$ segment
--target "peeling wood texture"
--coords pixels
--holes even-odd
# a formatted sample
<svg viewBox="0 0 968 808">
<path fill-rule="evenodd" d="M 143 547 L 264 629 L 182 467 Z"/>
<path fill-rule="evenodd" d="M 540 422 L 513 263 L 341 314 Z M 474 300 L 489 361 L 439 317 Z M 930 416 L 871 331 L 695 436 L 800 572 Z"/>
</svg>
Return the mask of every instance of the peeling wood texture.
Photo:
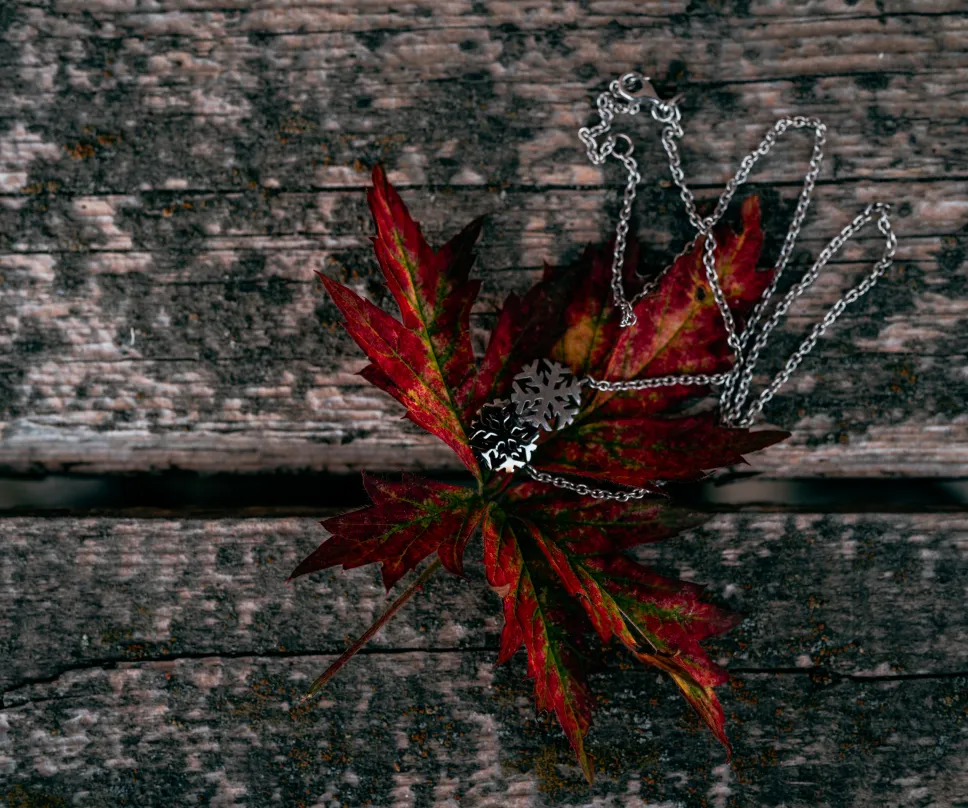
<svg viewBox="0 0 968 808">
<path fill-rule="evenodd" d="M 612 654 L 592 681 L 600 702 L 591 739 L 601 776 L 593 790 L 585 789 L 559 728 L 534 717 L 522 657 L 494 670 L 501 609 L 474 565 L 467 582 L 442 574 L 329 687 L 319 710 L 310 712 L 297 702 L 311 680 L 386 604 L 375 569 L 315 575 L 286 586 L 283 578 L 323 533 L 307 519 L 194 521 L 65 519 L 0 520 L 0 651 L 12 664 L 0 672 L 0 773 L 11 795 L 25 793 L 82 804 L 153 804 L 166 791 L 175 805 L 300 805 L 585 805 L 783 805 L 790 806 L 957 805 L 968 791 L 968 620 L 959 605 L 968 586 L 968 520 L 962 516 L 724 515 L 670 543 L 642 548 L 642 558 L 662 571 L 709 583 L 708 596 L 747 615 L 743 625 L 710 647 L 734 675 L 722 692 L 737 756 L 733 771 L 667 682 Z"/>
<path fill-rule="evenodd" d="M 900 244 L 896 269 L 872 295 L 850 310 L 769 409 L 769 420 L 793 431 L 794 438 L 756 458 L 757 467 L 777 475 L 968 474 L 966 256 L 968 252 L 968 84 L 968 18 L 956 0 L 782 3 L 534 2 L 300 3 L 265 2 L 247 10 L 214 2 L 170 2 L 159 6 L 100 0 L 5 5 L 0 62 L 0 468 L 12 471 L 126 471 L 163 468 L 260 470 L 454 467 L 449 450 L 406 426 L 395 404 L 353 375 L 362 364 L 312 275 L 314 268 L 335 275 L 380 300 L 364 202 L 365 166 L 381 160 L 438 242 L 480 213 L 489 216 L 478 263 L 487 291 L 475 324 L 482 335 L 503 295 L 532 281 L 543 262 L 569 262 L 586 242 L 603 240 L 615 219 L 620 175 L 589 165 L 574 132 L 589 120 L 594 97 L 618 71 L 639 66 L 664 89 L 685 91 L 683 159 L 697 196 L 708 201 L 778 115 L 819 115 L 830 127 L 827 161 L 796 260 L 799 266 L 870 201 L 893 201 Z M 632 125 L 646 178 L 635 213 L 651 266 L 659 266 L 689 236 L 654 128 L 643 120 Z M 753 177 L 767 209 L 768 255 L 776 256 L 810 147 L 804 135 L 792 135 Z M 879 251 L 876 230 L 849 246 L 789 321 L 773 351 L 774 366 Z"/>
</svg>

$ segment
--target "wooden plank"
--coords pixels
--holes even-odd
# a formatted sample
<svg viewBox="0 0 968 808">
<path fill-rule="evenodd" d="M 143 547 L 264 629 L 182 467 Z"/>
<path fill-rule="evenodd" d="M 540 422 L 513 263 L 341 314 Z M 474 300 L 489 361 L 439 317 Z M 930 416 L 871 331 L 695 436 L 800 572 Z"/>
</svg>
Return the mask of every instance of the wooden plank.
<svg viewBox="0 0 968 808">
<path fill-rule="evenodd" d="M 286 585 L 285 577 L 326 535 L 312 519 L 190 520 L 186 519 L 0 519 L 0 656 L 4 657 L 0 686 L 10 689 L 28 680 L 52 678 L 64 670 L 114 662 L 206 655 L 259 656 L 336 653 L 365 629 L 387 605 L 375 568 L 321 574 Z M 744 669 L 815 668 L 846 675 L 947 673 L 968 668 L 968 619 L 960 607 L 968 581 L 968 518 L 954 515 L 830 515 L 737 514 L 717 516 L 704 527 L 668 543 L 642 548 L 639 557 L 662 573 L 705 583 L 711 598 L 746 615 L 741 626 L 712 646 L 723 663 Z M 500 605 L 484 583 L 478 544 L 469 550 L 470 581 L 442 574 L 373 643 L 384 650 L 496 648 L 501 625 Z"/>
<path fill-rule="evenodd" d="M 602 239 L 614 218 L 616 176 L 589 166 L 573 133 L 590 119 L 591 100 L 615 71 L 638 61 L 663 87 L 687 90 L 684 159 L 698 195 L 707 200 L 779 114 L 819 115 L 829 123 L 831 157 L 801 246 L 813 255 L 864 203 L 895 200 L 901 246 L 895 275 L 837 327 L 769 414 L 796 437 L 756 459 L 771 474 L 966 474 L 964 277 L 967 158 L 964 142 L 968 18 L 946 2 L 818 3 L 794 13 L 766 2 L 694 10 L 652 2 L 417 4 L 395 12 L 380 4 L 268 3 L 247 11 L 220 2 L 175 4 L 149 14 L 123 3 L 89 1 L 18 6 L 12 13 L 0 56 L 0 84 L 9 88 L 0 127 L 0 319 L 0 470 L 101 472 L 180 467 L 203 470 L 452 468 L 455 460 L 441 444 L 402 425 L 396 405 L 354 379 L 359 354 L 336 329 L 334 313 L 309 279 L 314 268 L 341 275 L 376 295 L 362 192 L 365 162 L 384 161 L 436 238 L 483 211 L 492 214 L 479 262 L 488 287 L 476 325 L 479 340 L 503 294 L 527 284 L 543 261 L 568 262 L 586 241 Z M 662 150 L 646 123 L 633 127 L 649 177 L 638 208 L 653 263 L 688 236 L 675 197 L 664 177 Z M 791 319 L 776 359 L 859 272 L 877 240 L 865 235 Z M 776 157 L 758 174 L 774 255 L 792 208 L 801 160 Z M 802 141 L 782 154 L 805 154 Z"/>
<path fill-rule="evenodd" d="M 965 712 L 968 701 L 968 625 L 959 604 L 967 585 L 968 521 L 962 516 L 841 516 L 723 515 L 676 541 L 645 548 L 640 556 L 659 570 L 709 584 L 709 597 L 744 611 L 746 621 L 712 648 L 734 674 L 723 695 L 737 757 L 732 769 L 666 681 L 612 656 L 592 681 L 599 702 L 591 742 L 600 776 L 592 790 L 584 788 L 562 735 L 546 720 L 535 721 L 522 659 L 493 668 L 500 609 L 473 563 L 469 582 L 443 575 L 413 603 L 330 686 L 318 711 L 297 704 L 308 683 L 386 603 L 373 570 L 317 575 L 286 587 L 284 575 L 323 535 L 313 519 L 198 520 L 0 519 L 0 682 L 0 796 L 15 805 L 28 800 L 98 805 L 109 793 L 114 804 L 324 804 L 524 806 L 587 804 L 590 799 L 605 805 L 791 805 L 957 804 L 968 784 Z"/>
<path fill-rule="evenodd" d="M 156 283 L 226 280 L 227 272 L 248 252 L 267 252 L 269 276 L 248 267 L 248 279 L 277 275 L 291 282 L 307 282 L 306 269 L 340 265 L 362 272 L 369 266 L 371 226 L 363 187 L 370 175 L 362 169 L 353 175 L 359 187 L 299 191 L 164 189 L 146 191 L 138 195 L 49 193 L 42 186 L 0 201 L 0 215 L 8 245 L 2 256 L 11 267 L 30 260 L 64 261 L 64 254 L 75 253 L 74 271 L 94 276 L 145 273 Z M 612 187 L 563 185 L 534 188 L 403 186 L 403 194 L 432 241 L 440 243 L 472 219 L 484 215 L 487 226 L 480 244 L 479 269 L 486 273 L 511 272 L 573 261 L 585 244 L 604 242 L 612 233 L 619 175 L 608 172 Z M 798 245 L 803 253 L 818 253 L 867 203 L 895 202 L 897 228 L 903 233 L 898 260 L 956 270 L 962 265 L 952 253 L 965 217 L 965 201 L 958 198 L 964 181 L 886 181 L 875 184 L 852 180 L 820 184 Z M 664 250 L 676 254 L 693 235 L 670 182 L 661 175 L 640 191 L 638 236 L 656 262 Z M 764 261 L 775 258 L 793 213 L 799 186 L 752 182 L 738 197 L 761 196 L 767 245 Z M 869 262 L 884 242 L 872 226 L 849 243 L 833 263 Z M 701 201 L 712 203 L 722 188 L 720 184 L 695 191 Z"/>
<path fill-rule="evenodd" d="M 0 307 L 13 327 L 0 337 L 2 402 L 7 412 L 0 461 L 10 471 L 69 468 L 92 472 L 146 468 L 326 469 L 455 467 L 455 459 L 442 444 L 403 425 L 394 402 L 353 375 L 362 365 L 358 351 L 338 327 L 336 313 L 316 284 L 306 281 L 314 267 L 347 280 L 365 294 L 376 289 L 374 263 L 361 243 L 362 195 L 311 194 L 282 198 L 278 209 L 297 218 L 306 207 L 324 212 L 319 233 L 281 237 L 213 236 L 186 250 L 179 233 L 232 230 L 231 206 L 245 207 L 245 201 L 227 196 L 180 202 L 184 225 L 166 226 L 165 207 L 144 212 L 141 249 L 121 251 L 116 240 L 93 252 L 10 254 L 0 257 L 5 292 Z M 911 241 L 918 257 L 904 261 L 868 300 L 846 315 L 770 408 L 770 419 L 794 432 L 794 439 L 754 459 L 757 467 L 778 475 L 891 473 L 957 475 L 966 474 L 964 401 L 968 305 L 962 299 L 961 244 L 929 236 Z M 513 260 L 568 262 L 584 242 L 605 235 L 589 229 L 568 232 L 568 212 L 580 204 L 602 208 L 603 196 L 558 191 L 548 202 L 530 194 L 502 204 L 480 248 L 486 291 L 474 326 L 481 346 L 504 293 L 525 288 L 537 277 L 534 269 L 501 270 Z M 849 251 L 791 316 L 773 353 L 774 367 L 833 300 L 865 271 L 864 254 L 877 251 L 869 242 Z M 447 233 L 455 207 L 461 222 L 494 205 L 494 195 L 471 192 L 424 201 L 419 190 L 407 194 L 433 233 Z M 105 218 L 95 229 L 111 232 L 121 201 L 111 200 L 96 208 Z M 942 187 L 934 184 L 922 203 L 947 211 Z M 831 216 L 810 228 L 834 233 L 844 221 Z M 218 208 L 213 223 L 202 210 L 208 201 Z M 344 205 L 350 212 L 328 215 Z"/>
<path fill-rule="evenodd" d="M 749 30 L 766 30 L 777 42 L 744 41 L 750 31 L 726 30 L 735 43 L 722 48 L 722 28 L 701 26 L 690 40 L 669 40 L 669 31 L 635 30 L 637 41 L 603 49 L 600 32 L 577 30 L 578 41 L 537 64 L 515 62 L 513 71 L 494 67 L 495 49 L 456 30 L 436 29 L 390 38 L 368 49 L 358 35 L 284 36 L 254 48 L 255 29 L 240 39 L 239 52 L 198 42 L 196 59 L 165 38 L 112 40 L 78 30 L 97 64 L 75 66 L 69 90 L 86 98 L 80 109 L 47 86 L 62 54 L 62 39 L 38 38 L 29 55 L 31 67 L 0 66 L 0 75 L 19 88 L 5 110 L 2 192 L 13 193 L 53 181 L 58 193 L 126 193 L 149 190 L 241 190 L 254 182 L 262 191 L 360 187 L 359 162 L 385 161 L 398 182 L 452 187 L 497 185 L 501 187 L 600 185 L 602 173 L 588 163 L 574 132 L 591 121 L 594 99 L 616 72 L 636 63 L 647 39 L 667 43 L 661 66 L 642 65 L 661 86 L 685 90 L 683 160 L 694 186 L 721 185 L 779 115 L 820 116 L 830 128 L 828 179 L 864 182 L 966 179 L 966 156 L 962 138 L 968 23 L 962 18 L 888 18 L 907 29 L 892 39 L 875 20 L 865 65 L 854 65 L 844 52 L 857 38 L 849 24 L 837 23 L 830 32 L 840 43 L 820 41 L 812 47 L 833 51 L 830 65 L 812 54 L 792 71 L 764 63 L 737 73 L 734 49 L 791 51 L 811 40 L 809 26 L 783 31 L 753 23 Z M 797 158 L 769 161 L 766 175 L 773 182 L 798 182 L 807 148 L 790 134 L 782 152 Z M 636 137 L 636 151 L 664 167 L 654 121 L 618 119 Z M 721 51 L 711 64 L 702 52 Z M 541 47 L 521 38 L 519 48 Z"/>
<path fill-rule="evenodd" d="M 75 672 L 11 695 L 0 710 L 0 765 L 8 804 L 47 804 L 210 805 L 497 806 L 523 807 L 572 805 L 673 806 L 781 805 L 795 807 L 870 808 L 881 805 L 961 805 L 968 790 L 968 733 L 964 716 L 968 694 L 965 678 L 827 683 L 802 675 L 742 674 L 723 695 L 735 750 L 733 767 L 667 682 L 637 670 L 611 670 L 592 679 L 601 695 L 589 743 L 599 770 L 595 786 L 586 787 L 558 728 L 535 718 L 520 658 L 495 671 L 488 654 L 409 653 L 366 657 L 331 685 L 317 710 L 298 705 L 309 679 L 331 658 L 314 656 L 283 660 L 211 658 L 121 665 Z"/>
</svg>

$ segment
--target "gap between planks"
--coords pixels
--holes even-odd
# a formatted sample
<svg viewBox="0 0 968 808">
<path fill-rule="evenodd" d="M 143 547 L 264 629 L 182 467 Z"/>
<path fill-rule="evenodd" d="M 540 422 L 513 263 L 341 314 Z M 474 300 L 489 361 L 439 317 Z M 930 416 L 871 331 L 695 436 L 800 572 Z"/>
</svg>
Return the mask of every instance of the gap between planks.
<svg viewBox="0 0 968 808">
<path fill-rule="evenodd" d="M 195 474 L 174 472 L 118 475 L 61 475 L 0 477 L 0 518 L 97 516 L 117 518 L 162 519 L 179 518 L 242 519 L 320 517 L 369 504 L 359 474 Z M 697 483 L 679 483 L 672 489 L 669 505 L 711 514 L 744 512 L 852 514 L 923 514 L 968 512 L 968 478 L 770 478 L 760 474 L 735 471 Z M 459 472 L 424 470 L 425 476 L 452 484 L 471 485 L 471 476 Z"/>
</svg>

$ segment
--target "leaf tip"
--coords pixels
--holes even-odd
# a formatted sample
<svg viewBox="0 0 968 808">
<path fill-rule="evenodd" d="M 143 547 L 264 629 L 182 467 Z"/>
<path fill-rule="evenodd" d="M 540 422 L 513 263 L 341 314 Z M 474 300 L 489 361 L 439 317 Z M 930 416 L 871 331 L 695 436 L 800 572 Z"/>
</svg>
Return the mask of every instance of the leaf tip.
<svg viewBox="0 0 968 808">
<path fill-rule="evenodd" d="M 353 293 L 348 288 L 339 282 L 317 270 L 315 273 L 318 279 L 322 284 L 333 300 L 339 305 L 340 298 L 344 296 L 342 293 L 347 292 Z"/>
<path fill-rule="evenodd" d="M 286 580 L 286 584 L 291 584 L 294 580 L 308 573 L 307 572 L 306 568 L 308 560 L 313 556 L 310 555 L 299 564 L 289 575 Z"/>
<path fill-rule="evenodd" d="M 474 219 L 466 226 L 462 232 L 472 244 L 476 244 L 479 238 L 485 222 L 486 216 L 482 214 Z"/>
<path fill-rule="evenodd" d="M 769 447 L 785 440 L 791 436 L 791 432 L 784 430 L 768 428 L 751 432 L 750 435 L 753 445 L 751 449 L 746 451 L 758 451 Z"/>
<path fill-rule="evenodd" d="M 761 208 L 759 196 L 754 194 L 744 198 L 741 207 L 741 216 L 744 228 L 745 229 L 751 225 L 759 225 L 761 217 Z"/>
<path fill-rule="evenodd" d="M 437 554 L 445 570 L 457 577 L 465 580 L 469 580 L 464 569 L 463 558 L 455 553 L 452 548 L 445 543 L 438 548 Z"/>
<path fill-rule="evenodd" d="M 593 759 L 583 749 L 578 755 L 579 764 L 586 781 L 590 785 L 594 785 L 595 771 Z"/>
</svg>

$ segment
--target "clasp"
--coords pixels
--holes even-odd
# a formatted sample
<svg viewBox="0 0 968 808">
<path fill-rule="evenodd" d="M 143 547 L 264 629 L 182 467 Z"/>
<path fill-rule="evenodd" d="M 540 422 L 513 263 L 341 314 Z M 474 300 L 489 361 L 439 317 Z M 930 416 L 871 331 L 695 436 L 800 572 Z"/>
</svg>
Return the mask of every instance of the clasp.
<svg viewBox="0 0 968 808">
<path fill-rule="evenodd" d="M 618 80 L 616 89 L 621 97 L 627 101 L 632 102 L 648 100 L 658 104 L 661 100 L 651 83 L 649 78 L 635 72 L 630 72 L 621 76 Z"/>
<path fill-rule="evenodd" d="M 612 82 L 611 90 L 614 95 L 635 106 L 636 111 L 640 102 L 647 101 L 653 105 L 653 116 L 662 123 L 670 123 L 677 115 L 676 109 L 684 96 L 680 93 L 667 101 L 662 99 L 652 85 L 649 78 L 636 72 L 629 72 Z"/>
</svg>

